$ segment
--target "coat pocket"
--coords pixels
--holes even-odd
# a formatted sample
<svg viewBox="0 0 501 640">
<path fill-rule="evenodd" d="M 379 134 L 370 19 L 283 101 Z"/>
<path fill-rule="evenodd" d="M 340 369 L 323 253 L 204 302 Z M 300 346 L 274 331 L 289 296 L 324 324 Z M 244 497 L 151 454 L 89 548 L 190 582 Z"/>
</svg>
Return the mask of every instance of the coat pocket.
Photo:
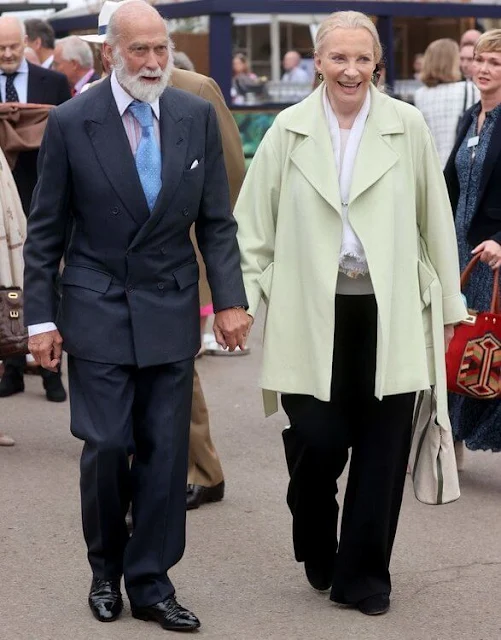
<svg viewBox="0 0 501 640">
<path fill-rule="evenodd" d="M 270 299 L 273 279 L 274 266 L 274 262 L 271 262 L 265 269 L 258 278 L 257 281 L 261 288 L 264 299 L 267 305 Z"/>
<path fill-rule="evenodd" d="M 102 294 L 106 293 L 112 281 L 113 276 L 107 273 L 83 266 L 77 265 L 66 265 L 61 280 L 62 285 L 67 285 L 80 287 L 94 291 Z"/>
<path fill-rule="evenodd" d="M 193 262 L 179 268 L 175 270 L 172 274 L 180 291 L 192 285 L 197 283 L 199 279 L 199 268 L 197 262 Z"/>
</svg>

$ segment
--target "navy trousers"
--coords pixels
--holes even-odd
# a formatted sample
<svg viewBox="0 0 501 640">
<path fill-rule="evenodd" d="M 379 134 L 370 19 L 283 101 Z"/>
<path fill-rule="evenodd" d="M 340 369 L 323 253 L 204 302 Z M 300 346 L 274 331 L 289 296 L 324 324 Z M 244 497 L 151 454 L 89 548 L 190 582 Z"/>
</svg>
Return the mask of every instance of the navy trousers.
<svg viewBox="0 0 501 640">
<path fill-rule="evenodd" d="M 189 434 L 193 380 L 193 360 L 145 368 L 96 363 L 69 356 L 68 365 L 72 434 L 85 442 L 81 459 L 81 496 L 83 528 L 93 575 L 105 579 L 124 577 L 129 600 L 137 606 L 147 606 L 161 601 L 175 592 L 166 572 L 181 559 L 185 548 L 186 486 Z M 131 501 L 134 529 L 131 538 L 126 531 L 125 517 Z M 128 453 L 135 450 L 133 462 L 129 469 Z"/>
<path fill-rule="evenodd" d="M 374 296 L 338 296 L 336 300 L 336 325 L 330 402 L 323 402 L 311 396 L 292 394 L 282 396 L 282 403 L 292 425 L 283 434 L 290 479 L 287 499 L 293 518 L 293 537 L 296 560 L 323 563 L 331 568 L 333 577 L 331 599 L 341 604 L 353 604 L 370 596 L 391 591 L 389 564 L 400 511 L 410 445 L 415 394 L 411 393 L 384 397 L 380 402 L 374 395 L 377 333 L 377 308 Z M 337 482 L 347 463 L 351 447 L 351 459 L 338 542 L 338 523 Z"/>
</svg>

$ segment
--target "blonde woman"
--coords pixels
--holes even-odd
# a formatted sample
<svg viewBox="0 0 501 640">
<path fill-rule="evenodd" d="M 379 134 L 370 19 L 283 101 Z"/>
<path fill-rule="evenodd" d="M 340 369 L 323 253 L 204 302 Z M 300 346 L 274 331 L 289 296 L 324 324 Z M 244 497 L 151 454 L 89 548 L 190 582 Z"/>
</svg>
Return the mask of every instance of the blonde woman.
<svg viewBox="0 0 501 640">
<path fill-rule="evenodd" d="M 263 140 L 246 177 L 235 211 L 249 313 L 255 317 L 262 297 L 267 304 L 261 385 L 266 391 L 268 413 L 278 391 L 292 427 L 283 432 L 290 477 L 288 502 L 293 518 L 293 537 L 296 560 L 304 563 L 308 582 L 318 590 L 331 589 L 330 600 L 356 606 L 363 614 L 378 615 L 389 610 L 391 586 L 389 565 L 400 509 L 410 445 L 415 392 L 435 383 L 442 402 L 446 396 L 444 345 L 449 343 L 455 324 L 466 316 L 460 293 L 457 248 L 450 205 L 438 157 L 428 127 L 419 111 L 378 91 L 370 82 L 381 57 L 381 43 L 372 21 L 360 12 L 336 12 L 321 23 L 316 39 L 315 64 L 323 82 L 306 100 L 281 112 Z M 337 534 L 338 521 L 337 482 L 346 465 L 350 447 L 352 452 L 339 541 Z M 439 290 L 430 311 L 428 289 Z M 447 422 L 446 407 L 438 418 Z"/>
<path fill-rule="evenodd" d="M 415 94 L 414 101 L 416 107 L 421 111 L 432 134 L 436 145 L 442 167 L 444 167 L 454 145 L 458 124 L 465 111 L 478 101 L 479 95 L 477 88 L 471 81 L 461 81 L 459 45 L 451 39 L 445 38 L 432 42 L 425 51 L 421 79 L 425 86 L 418 89 Z"/>
<path fill-rule="evenodd" d="M 23 287 L 23 270 L 24 266 L 22 252 L 24 242 L 26 234 L 26 220 L 12 174 L 2 150 L 0 148 L 0 286 L 9 287 Z M 0 432 L 0 446 L 12 446 L 16 443 L 11 437 Z"/>
<path fill-rule="evenodd" d="M 482 264 L 477 265 L 465 291 L 468 307 L 480 311 L 489 310 L 493 283 L 493 270 L 501 266 L 501 30 L 497 29 L 484 33 L 476 44 L 472 66 L 472 78 L 480 90 L 480 102 L 467 112 L 460 126 L 458 138 L 445 169 L 445 175 L 455 219 L 461 269 L 465 269 L 473 254 L 480 254 Z M 463 450 L 459 443 L 463 440 L 469 449 L 501 451 L 501 401 L 487 401 L 451 394 L 450 411 L 454 435 L 457 443 L 458 466 L 462 463 Z"/>
</svg>

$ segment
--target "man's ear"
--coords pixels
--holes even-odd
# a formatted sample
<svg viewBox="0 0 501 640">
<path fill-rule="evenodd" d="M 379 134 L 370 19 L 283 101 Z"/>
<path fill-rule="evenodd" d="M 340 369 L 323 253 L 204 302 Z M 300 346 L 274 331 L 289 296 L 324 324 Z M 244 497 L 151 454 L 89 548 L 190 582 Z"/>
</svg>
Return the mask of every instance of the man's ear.
<svg viewBox="0 0 501 640">
<path fill-rule="evenodd" d="M 104 58 L 105 58 L 109 65 L 111 65 L 113 61 L 112 48 L 109 44 L 105 42 L 102 46 L 102 50 L 101 51 Z"/>
</svg>

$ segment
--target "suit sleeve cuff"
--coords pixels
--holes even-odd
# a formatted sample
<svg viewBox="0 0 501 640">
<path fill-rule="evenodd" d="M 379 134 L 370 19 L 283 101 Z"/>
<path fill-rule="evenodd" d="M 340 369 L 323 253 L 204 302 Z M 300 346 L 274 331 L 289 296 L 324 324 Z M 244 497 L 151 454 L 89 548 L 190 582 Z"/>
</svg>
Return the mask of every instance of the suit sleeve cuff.
<svg viewBox="0 0 501 640">
<path fill-rule="evenodd" d="M 44 322 L 46 323 L 41 323 L 28 326 L 28 334 L 30 337 L 41 333 L 57 330 L 56 325 L 52 322 Z"/>
</svg>

